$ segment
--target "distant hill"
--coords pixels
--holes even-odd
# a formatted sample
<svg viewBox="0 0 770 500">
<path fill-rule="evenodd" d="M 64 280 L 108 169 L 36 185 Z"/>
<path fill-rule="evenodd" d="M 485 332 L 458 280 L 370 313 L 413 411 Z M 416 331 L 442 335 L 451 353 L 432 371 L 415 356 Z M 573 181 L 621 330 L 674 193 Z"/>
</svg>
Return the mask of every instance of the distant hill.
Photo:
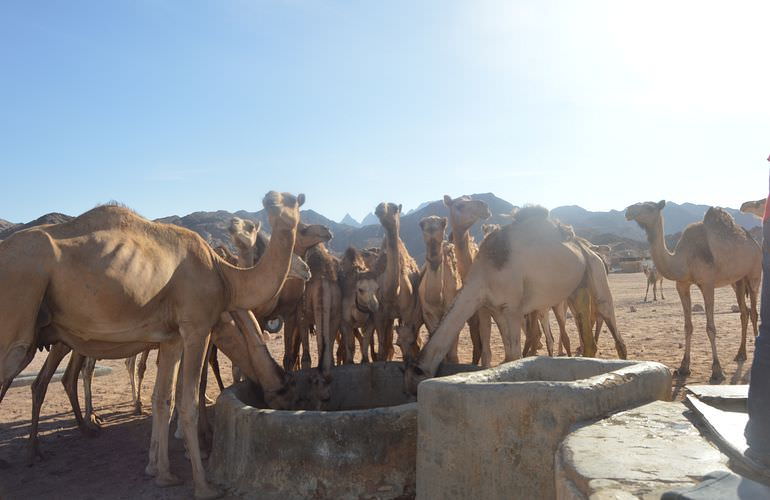
<svg viewBox="0 0 770 500">
<path fill-rule="evenodd" d="M 55 224 L 69 221 L 75 217 L 59 213 L 48 213 L 30 222 L 23 224 L 13 224 L 0 231 L 0 240 L 6 239 L 16 232 L 33 227 L 46 224 Z"/>
<path fill-rule="evenodd" d="M 374 225 L 378 225 L 379 221 L 373 212 L 370 212 L 363 218 L 361 222 L 361 226 Z"/>
<path fill-rule="evenodd" d="M 361 227 L 361 223 L 360 223 L 353 218 L 353 217 L 346 213 L 346 214 L 340 222 L 340 224 L 342 224 L 350 226 L 355 228 L 359 228 Z"/>
<path fill-rule="evenodd" d="M 597 244 L 612 244 L 616 249 L 642 252 L 648 249 L 645 233 L 633 222 L 626 221 L 623 211 L 592 212 L 577 206 L 561 206 L 550 211 L 553 217 L 573 226 L 577 234 Z M 335 253 L 342 254 L 349 245 L 361 248 L 380 245 L 384 232 L 375 215 L 370 212 L 357 227 L 352 224 L 357 222 L 348 215 L 339 224 L 312 210 L 302 210 L 302 221 L 309 224 L 323 224 L 333 232 L 333 238 L 328 246 Z M 268 233 L 271 229 L 265 211 L 250 212 L 242 210 L 234 213 L 221 210 L 213 212 L 195 212 L 181 217 L 176 215 L 161 218 L 156 221 L 174 224 L 196 231 L 213 246 L 226 245 L 232 249 L 227 229 L 233 216 L 261 222 L 263 230 Z M 420 204 L 417 208 L 401 216 L 401 237 L 412 256 L 420 263 L 424 262 L 425 247 L 418 221 L 428 215 L 448 216 L 448 210 L 440 200 Z M 688 203 L 680 204 L 668 202 L 664 210 L 665 226 L 669 248 L 673 248 L 682 230 L 690 223 L 701 220 L 709 206 Z M 491 193 L 471 194 L 474 199 L 484 200 L 489 206 L 492 214 L 489 220 L 484 222 L 506 224 L 509 220 L 503 216 L 510 213 L 515 206 Z M 58 223 L 73 219 L 68 215 L 51 213 L 25 224 L 16 224 L 0 219 L 0 239 L 4 239 L 19 230 L 42 224 Z M 727 208 L 739 224 L 750 230 L 755 237 L 761 237 L 760 222 L 758 218 Z M 481 222 L 471 228 L 471 235 L 478 241 L 482 239 Z"/>
</svg>

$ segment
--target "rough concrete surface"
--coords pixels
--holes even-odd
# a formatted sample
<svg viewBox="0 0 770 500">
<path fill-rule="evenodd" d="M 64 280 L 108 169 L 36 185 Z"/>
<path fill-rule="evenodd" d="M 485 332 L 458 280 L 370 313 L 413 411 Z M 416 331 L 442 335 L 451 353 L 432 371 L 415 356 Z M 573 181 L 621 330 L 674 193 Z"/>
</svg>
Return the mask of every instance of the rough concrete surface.
<svg viewBox="0 0 770 500">
<path fill-rule="evenodd" d="M 551 498 L 555 497 L 554 476 L 554 455 L 559 444 L 575 422 L 594 419 L 656 400 L 670 398 L 671 372 L 660 363 L 580 358 L 558 358 L 536 357 L 504 364 L 489 370 L 424 381 L 418 387 L 417 499 L 482 498 Z"/>
<path fill-rule="evenodd" d="M 727 458 L 708 442 L 690 422 L 684 413 L 689 410 L 682 404 L 657 401 L 575 429 L 564 440 L 557 452 L 555 462 L 555 480 L 558 499 L 594 499 L 629 498 L 658 499 L 664 491 L 696 485 L 709 472 L 727 468 Z"/>
<path fill-rule="evenodd" d="M 230 491 L 250 498 L 271 499 L 304 498 L 375 498 L 382 499 L 412 497 L 415 492 L 415 457 L 417 437 L 417 405 L 403 390 L 402 363 L 373 363 L 337 367 L 332 370 L 332 398 L 326 411 L 279 411 L 261 408 L 258 392 L 249 382 L 237 384 L 225 390 L 217 400 L 213 448 L 209 464 L 209 477 Z M 454 365 L 443 368 L 449 373 L 479 369 L 468 365 Z"/>
</svg>

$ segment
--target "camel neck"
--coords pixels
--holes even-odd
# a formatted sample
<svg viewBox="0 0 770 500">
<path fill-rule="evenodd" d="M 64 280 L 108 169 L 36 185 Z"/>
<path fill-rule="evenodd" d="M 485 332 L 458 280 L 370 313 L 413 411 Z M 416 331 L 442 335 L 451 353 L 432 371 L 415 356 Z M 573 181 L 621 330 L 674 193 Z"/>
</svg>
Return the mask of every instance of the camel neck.
<svg viewBox="0 0 770 500">
<path fill-rule="evenodd" d="M 296 233 L 296 226 L 293 228 L 279 222 L 270 220 L 273 231 L 265 253 L 256 265 L 245 269 L 241 269 L 224 264 L 222 266 L 223 274 L 229 285 L 231 296 L 228 310 L 241 309 L 247 310 L 260 309 L 262 305 L 272 300 L 280 291 L 289 272 Z"/>
<path fill-rule="evenodd" d="M 683 276 L 678 262 L 677 255 L 671 253 L 668 249 L 665 242 L 665 234 L 663 222 L 663 217 L 659 216 L 652 227 L 645 227 L 650 248 L 651 255 L 657 271 L 665 278 L 676 281 L 680 280 Z"/>
<path fill-rule="evenodd" d="M 385 273 L 386 279 L 383 285 L 383 297 L 388 301 L 395 301 L 399 288 L 400 262 L 401 262 L 399 253 L 400 249 L 397 223 L 393 229 L 386 228 L 385 244 L 386 260 L 386 264 Z"/>
<path fill-rule="evenodd" d="M 453 231 L 452 237 L 456 255 L 458 271 L 462 280 L 464 280 L 471 265 L 474 257 L 471 242 L 471 238 L 469 232 L 469 228 L 452 227 Z"/>
</svg>

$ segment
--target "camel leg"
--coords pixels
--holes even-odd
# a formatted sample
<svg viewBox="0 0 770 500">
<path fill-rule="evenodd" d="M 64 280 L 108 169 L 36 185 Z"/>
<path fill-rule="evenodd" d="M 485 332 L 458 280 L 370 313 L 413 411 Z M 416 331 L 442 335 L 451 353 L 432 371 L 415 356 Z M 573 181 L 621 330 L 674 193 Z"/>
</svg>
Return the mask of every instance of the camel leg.
<svg viewBox="0 0 770 500">
<path fill-rule="evenodd" d="M 369 353 L 373 339 L 374 329 L 371 325 L 366 325 L 363 330 L 363 333 L 360 342 L 361 354 L 362 358 L 361 363 L 370 363 Z M 372 358 L 374 361 L 374 353 L 372 353 Z"/>
<path fill-rule="evenodd" d="M 209 365 L 210 365 L 220 391 L 221 393 L 224 389 L 223 381 L 221 377 L 220 366 L 218 360 L 218 350 L 213 343 L 208 358 Z"/>
<path fill-rule="evenodd" d="M 487 309 L 483 308 L 477 312 L 478 322 L 478 331 L 481 344 L 481 350 L 480 365 L 485 368 L 491 367 L 492 356 L 491 351 L 491 314 Z M 510 343 L 507 338 L 503 335 L 503 342 L 506 354 L 506 361 L 508 361 L 511 354 L 510 349 Z"/>
<path fill-rule="evenodd" d="M 341 344 L 344 349 L 344 364 L 353 364 L 355 348 L 355 340 L 352 326 L 346 321 L 341 324 L 342 337 Z"/>
<path fill-rule="evenodd" d="M 39 449 L 38 436 L 39 417 L 41 409 L 47 390 L 50 381 L 61 361 L 70 351 L 69 347 L 63 343 L 59 342 L 53 345 L 43 366 L 39 372 L 35 380 L 31 386 L 32 398 L 32 413 L 31 426 L 29 440 L 29 449 L 28 460 L 30 464 L 34 462 L 35 458 L 44 458 Z"/>
<path fill-rule="evenodd" d="M 665 300 L 665 298 L 663 294 L 663 279 L 661 279 L 659 284 L 660 290 L 661 300 Z"/>
<path fill-rule="evenodd" d="M 759 294 L 760 280 L 758 279 L 756 280 L 749 280 L 748 286 L 748 290 L 750 299 L 750 316 L 752 324 L 754 337 L 756 338 L 758 334 L 758 323 L 757 302 L 757 298 Z"/>
<path fill-rule="evenodd" d="M 473 348 L 472 360 L 472 364 L 478 365 L 481 359 L 483 343 L 482 342 L 479 330 L 479 319 L 478 314 L 474 314 L 467 322 L 468 326 L 469 326 L 470 336 Z"/>
<path fill-rule="evenodd" d="M 537 314 L 539 323 L 542 330 L 545 336 L 547 349 L 549 357 L 553 357 L 554 353 L 553 347 L 554 341 L 551 329 L 550 324 L 548 313 L 548 308 L 543 311 L 539 311 Z"/>
<path fill-rule="evenodd" d="M 737 354 L 734 360 L 738 362 L 747 360 L 746 345 L 747 332 L 749 319 L 749 314 L 745 299 L 746 292 L 747 280 L 741 279 L 733 285 L 740 312 L 741 330 L 741 343 Z"/>
<path fill-rule="evenodd" d="M 213 428 L 208 419 L 208 415 L 206 410 L 206 406 L 209 399 L 206 394 L 208 373 L 206 360 L 210 360 L 215 348 L 214 343 L 209 335 L 203 364 L 200 377 L 199 386 L 197 430 L 201 454 L 202 458 L 208 458 L 208 456 L 213 438 Z"/>
<path fill-rule="evenodd" d="M 693 332 L 690 287 L 690 283 L 680 282 L 676 282 L 676 286 L 682 306 L 684 317 L 685 339 L 685 352 L 679 368 L 676 374 L 683 375 L 691 374 L 689 369 L 690 361 L 691 341 Z"/>
<path fill-rule="evenodd" d="M 595 338 L 598 339 L 602 323 L 606 324 L 614 340 L 617 354 L 620 359 L 627 359 L 627 349 L 624 341 L 617 328 L 617 323 L 613 304 L 597 303 L 596 305 L 599 316 L 597 320 L 597 328 Z"/>
<path fill-rule="evenodd" d="M 171 486 L 181 484 L 181 480 L 175 475 L 171 473 L 168 452 L 168 443 L 170 418 L 174 403 L 176 380 L 179 363 L 182 353 L 181 338 L 159 344 L 158 365 L 155 386 L 152 397 L 152 430 L 148 464 L 145 470 L 146 475 L 155 476 L 155 483 L 159 486 Z"/>
<path fill-rule="evenodd" d="M 136 355 L 125 358 L 125 363 L 128 374 L 129 380 L 131 387 L 131 393 L 134 406 L 136 406 L 137 394 L 135 380 L 136 363 L 137 355 Z"/>
<path fill-rule="evenodd" d="M 181 400 L 178 411 L 192 468 L 195 496 L 197 498 L 215 498 L 221 495 L 219 491 L 211 487 L 206 480 L 201 457 L 197 425 L 199 414 L 200 381 L 205 363 L 206 348 L 209 341 L 209 333 L 191 330 L 187 325 L 180 326 L 180 332 L 184 340 L 184 353 L 182 357 L 181 375 L 182 379 Z M 202 343 L 201 336 L 205 339 Z"/>
<path fill-rule="evenodd" d="M 711 285 L 699 285 L 704 298 L 705 308 L 707 319 L 707 332 L 711 346 L 713 362 L 712 363 L 712 375 L 710 380 L 713 382 L 724 380 L 724 375 L 718 357 L 716 342 L 716 329 L 714 319 L 714 287 Z"/>
<path fill-rule="evenodd" d="M 84 361 L 81 373 L 84 389 L 85 412 L 84 419 L 84 426 L 91 428 L 92 432 L 97 433 L 101 428 L 101 419 L 93 412 L 92 392 L 91 387 L 96 361 L 96 359 L 92 357 L 86 357 Z"/>
<path fill-rule="evenodd" d="M 582 342 L 582 355 L 585 357 L 596 357 L 597 347 L 592 334 L 591 315 L 592 300 L 590 294 L 586 288 L 581 287 L 576 290 L 571 298 L 574 306 L 575 321 L 578 326 L 579 331 Z"/>
<path fill-rule="evenodd" d="M 525 334 L 525 340 L 522 352 L 522 357 L 526 357 L 537 354 L 537 345 L 541 333 L 535 317 L 536 312 L 533 312 L 524 316 Z"/>
<path fill-rule="evenodd" d="M 657 282 L 656 280 L 652 282 L 653 290 L 653 301 L 657 301 Z"/>
<path fill-rule="evenodd" d="M 649 279 L 647 282 L 647 286 L 645 295 L 644 302 L 647 303 L 648 301 L 648 296 L 650 285 Z"/>
<path fill-rule="evenodd" d="M 300 333 L 302 350 L 301 361 L 301 369 L 309 369 L 312 364 L 310 353 L 310 341 L 309 337 L 310 333 L 310 326 L 306 318 L 303 315 L 303 319 L 300 323 Z"/>
<path fill-rule="evenodd" d="M 94 437 L 97 429 L 87 426 L 84 421 L 79 403 L 77 387 L 78 378 L 85 360 L 85 357 L 74 351 L 72 351 L 71 357 L 61 381 L 67 394 L 74 412 L 77 424 L 83 434 L 89 437 Z"/>
<path fill-rule="evenodd" d="M 287 371 L 294 370 L 296 362 L 296 357 L 294 357 L 294 346 L 297 341 L 295 337 L 297 333 L 296 328 L 296 312 L 288 313 L 284 320 L 284 345 L 283 368 Z"/>
<path fill-rule="evenodd" d="M 136 397 L 134 403 L 134 415 L 143 415 L 143 407 L 141 395 L 143 379 L 146 372 L 146 368 L 147 360 L 151 349 L 146 349 L 140 356 L 136 371 Z"/>
<path fill-rule="evenodd" d="M 566 330 L 566 302 L 562 302 L 562 303 L 552 308 L 555 317 L 559 328 L 560 334 L 558 351 L 558 355 L 561 356 L 564 354 L 563 348 L 566 349 L 567 356 L 572 356 L 571 351 L 570 340 Z"/>
<path fill-rule="evenodd" d="M 515 311 L 509 308 L 505 308 L 495 318 L 500 320 L 498 327 L 501 331 L 501 336 L 509 342 L 505 362 L 513 361 L 521 357 L 521 331 L 522 315 Z"/>
</svg>

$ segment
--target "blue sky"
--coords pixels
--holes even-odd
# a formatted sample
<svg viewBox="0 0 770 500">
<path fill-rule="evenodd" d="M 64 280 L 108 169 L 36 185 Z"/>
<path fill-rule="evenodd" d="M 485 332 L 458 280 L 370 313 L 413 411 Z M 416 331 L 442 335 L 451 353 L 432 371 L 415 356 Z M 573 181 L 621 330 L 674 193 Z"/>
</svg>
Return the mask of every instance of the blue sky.
<svg viewBox="0 0 770 500">
<path fill-rule="evenodd" d="M 769 3 L 656 2 L 368 1 L 49 1 L 15 1 L 0 2 L 0 171 L 4 185 L 0 199 L 0 218 L 22 223 L 52 210 L 76 215 L 103 201 L 119 200 L 151 218 L 200 210 L 258 210 L 262 195 L 270 189 L 307 193 L 307 206 L 337 220 L 347 212 L 360 219 L 382 200 L 395 201 L 409 208 L 441 196 L 490 191 L 514 203 L 577 204 L 590 209 L 622 208 L 639 200 L 662 199 L 731 206 L 766 195 L 770 133 Z"/>
</svg>

